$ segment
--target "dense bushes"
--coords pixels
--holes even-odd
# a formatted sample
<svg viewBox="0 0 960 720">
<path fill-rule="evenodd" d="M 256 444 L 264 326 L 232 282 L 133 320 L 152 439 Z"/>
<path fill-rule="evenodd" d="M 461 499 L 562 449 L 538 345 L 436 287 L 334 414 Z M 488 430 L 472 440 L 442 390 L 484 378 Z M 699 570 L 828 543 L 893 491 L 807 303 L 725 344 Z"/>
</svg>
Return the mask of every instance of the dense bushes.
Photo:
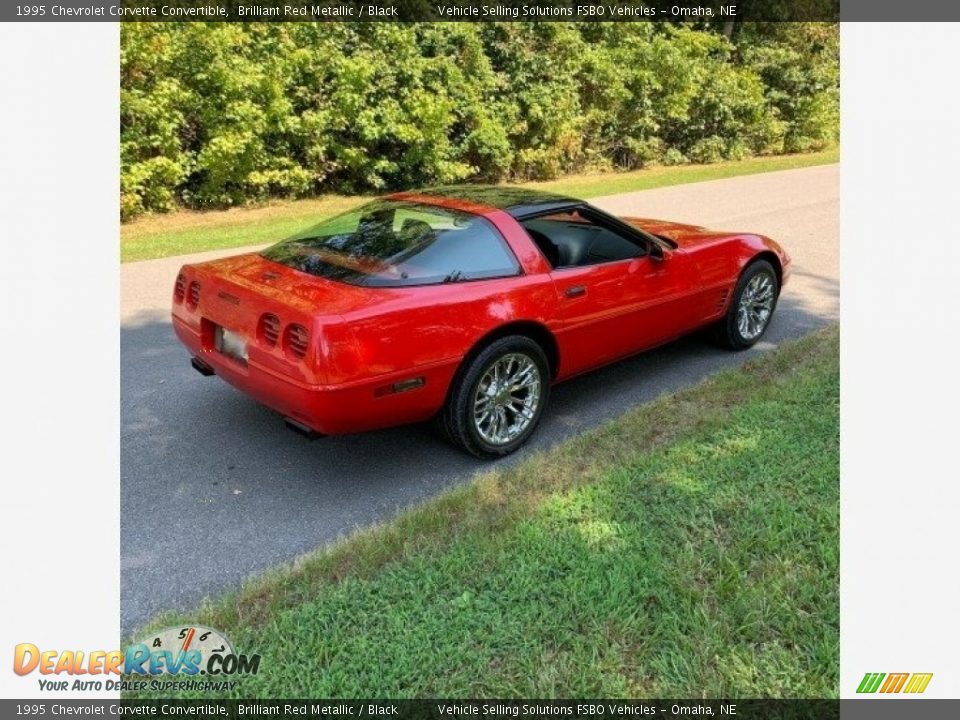
<svg viewBox="0 0 960 720">
<path fill-rule="evenodd" d="M 836 25 L 793 23 L 745 26 L 734 43 L 714 30 L 645 23 L 593 24 L 543 23 L 279 24 L 124 23 L 121 50 L 121 205 L 124 218 L 181 204 L 193 207 L 223 206 L 274 196 L 301 196 L 323 191 L 372 191 L 464 180 L 540 179 L 589 168 L 637 168 L 649 163 L 710 162 L 756 154 L 817 149 L 836 140 L 838 120 L 838 45 Z"/>
</svg>

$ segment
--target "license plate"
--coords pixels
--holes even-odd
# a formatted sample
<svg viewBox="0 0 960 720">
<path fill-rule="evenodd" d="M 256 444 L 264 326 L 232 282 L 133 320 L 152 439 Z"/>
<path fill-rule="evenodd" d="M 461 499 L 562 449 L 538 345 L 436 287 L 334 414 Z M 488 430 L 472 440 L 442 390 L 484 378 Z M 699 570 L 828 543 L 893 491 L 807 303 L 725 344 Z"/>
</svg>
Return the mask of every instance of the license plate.
<svg viewBox="0 0 960 720">
<path fill-rule="evenodd" d="M 222 327 L 218 326 L 215 328 L 214 343 L 216 349 L 223 354 L 245 365 L 247 364 L 248 357 L 247 350 L 247 341 L 245 337 L 237 333 Z"/>
</svg>

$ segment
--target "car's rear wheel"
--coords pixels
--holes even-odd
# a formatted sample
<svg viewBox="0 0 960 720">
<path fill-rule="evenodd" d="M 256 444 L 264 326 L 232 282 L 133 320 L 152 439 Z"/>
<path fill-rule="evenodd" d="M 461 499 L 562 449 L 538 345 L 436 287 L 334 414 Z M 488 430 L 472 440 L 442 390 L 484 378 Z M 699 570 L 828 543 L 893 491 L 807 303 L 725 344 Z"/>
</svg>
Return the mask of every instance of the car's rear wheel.
<svg viewBox="0 0 960 720">
<path fill-rule="evenodd" d="M 533 433 L 541 417 L 549 396 L 549 366 L 545 353 L 538 343 L 526 336 L 513 335 L 492 342 L 469 360 L 457 375 L 439 419 L 444 434 L 455 444 L 478 458 L 496 458 L 512 453 L 524 444 Z"/>
<path fill-rule="evenodd" d="M 765 260 L 757 260 L 749 265 L 742 273 L 735 290 L 727 313 L 715 328 L 717 340 L 726 347 L 736 350 L 746 349 L 754 345 L 767 330 L 778 300 L 779 288 L 777 273 L 771 264 Z"/>
</svg>

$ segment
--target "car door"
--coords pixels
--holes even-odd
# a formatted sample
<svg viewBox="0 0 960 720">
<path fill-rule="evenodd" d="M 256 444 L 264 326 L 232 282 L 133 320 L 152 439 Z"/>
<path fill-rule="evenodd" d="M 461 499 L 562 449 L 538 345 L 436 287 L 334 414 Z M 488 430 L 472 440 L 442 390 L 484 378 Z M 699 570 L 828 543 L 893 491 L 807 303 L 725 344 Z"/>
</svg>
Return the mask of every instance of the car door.
<svg viewBox="0 0 960 720">
<path fill-rule="evenodd" d="M 554 266 L 551 274 L 558 296 L 557 336 L 561 347 L 561 375 L 575 374 L 667 341 L 690 329 L 694 321 L 693 291 L 695 287 L 694 267 L 682 252 L 667 252 L 661 257 L 651 257 L 642 241 L 596 216 L 575 209 L 525 221 L 523 225 L 542 249 L 548 239 L 558 247 L 545 253 Z"/>
</svg>

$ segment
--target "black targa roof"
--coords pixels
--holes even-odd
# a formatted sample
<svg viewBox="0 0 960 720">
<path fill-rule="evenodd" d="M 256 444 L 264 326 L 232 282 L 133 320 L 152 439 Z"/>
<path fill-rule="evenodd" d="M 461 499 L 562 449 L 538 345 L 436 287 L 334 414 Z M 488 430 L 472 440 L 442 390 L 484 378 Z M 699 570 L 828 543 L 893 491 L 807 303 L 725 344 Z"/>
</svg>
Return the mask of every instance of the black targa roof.
<svg viewBox="0 0 960 720">
<path fill-rule="evenodd" d="M 437 187 L 416 191 L 421 195 L 450 198 L 501 209 L 516 217 L 537 213 L 555 207 L 565 206 L 581 203 L 579 199 L 535 189 L 513 186 L 482 185 L 476 184 L 464 184 Z"/>
</svg>

